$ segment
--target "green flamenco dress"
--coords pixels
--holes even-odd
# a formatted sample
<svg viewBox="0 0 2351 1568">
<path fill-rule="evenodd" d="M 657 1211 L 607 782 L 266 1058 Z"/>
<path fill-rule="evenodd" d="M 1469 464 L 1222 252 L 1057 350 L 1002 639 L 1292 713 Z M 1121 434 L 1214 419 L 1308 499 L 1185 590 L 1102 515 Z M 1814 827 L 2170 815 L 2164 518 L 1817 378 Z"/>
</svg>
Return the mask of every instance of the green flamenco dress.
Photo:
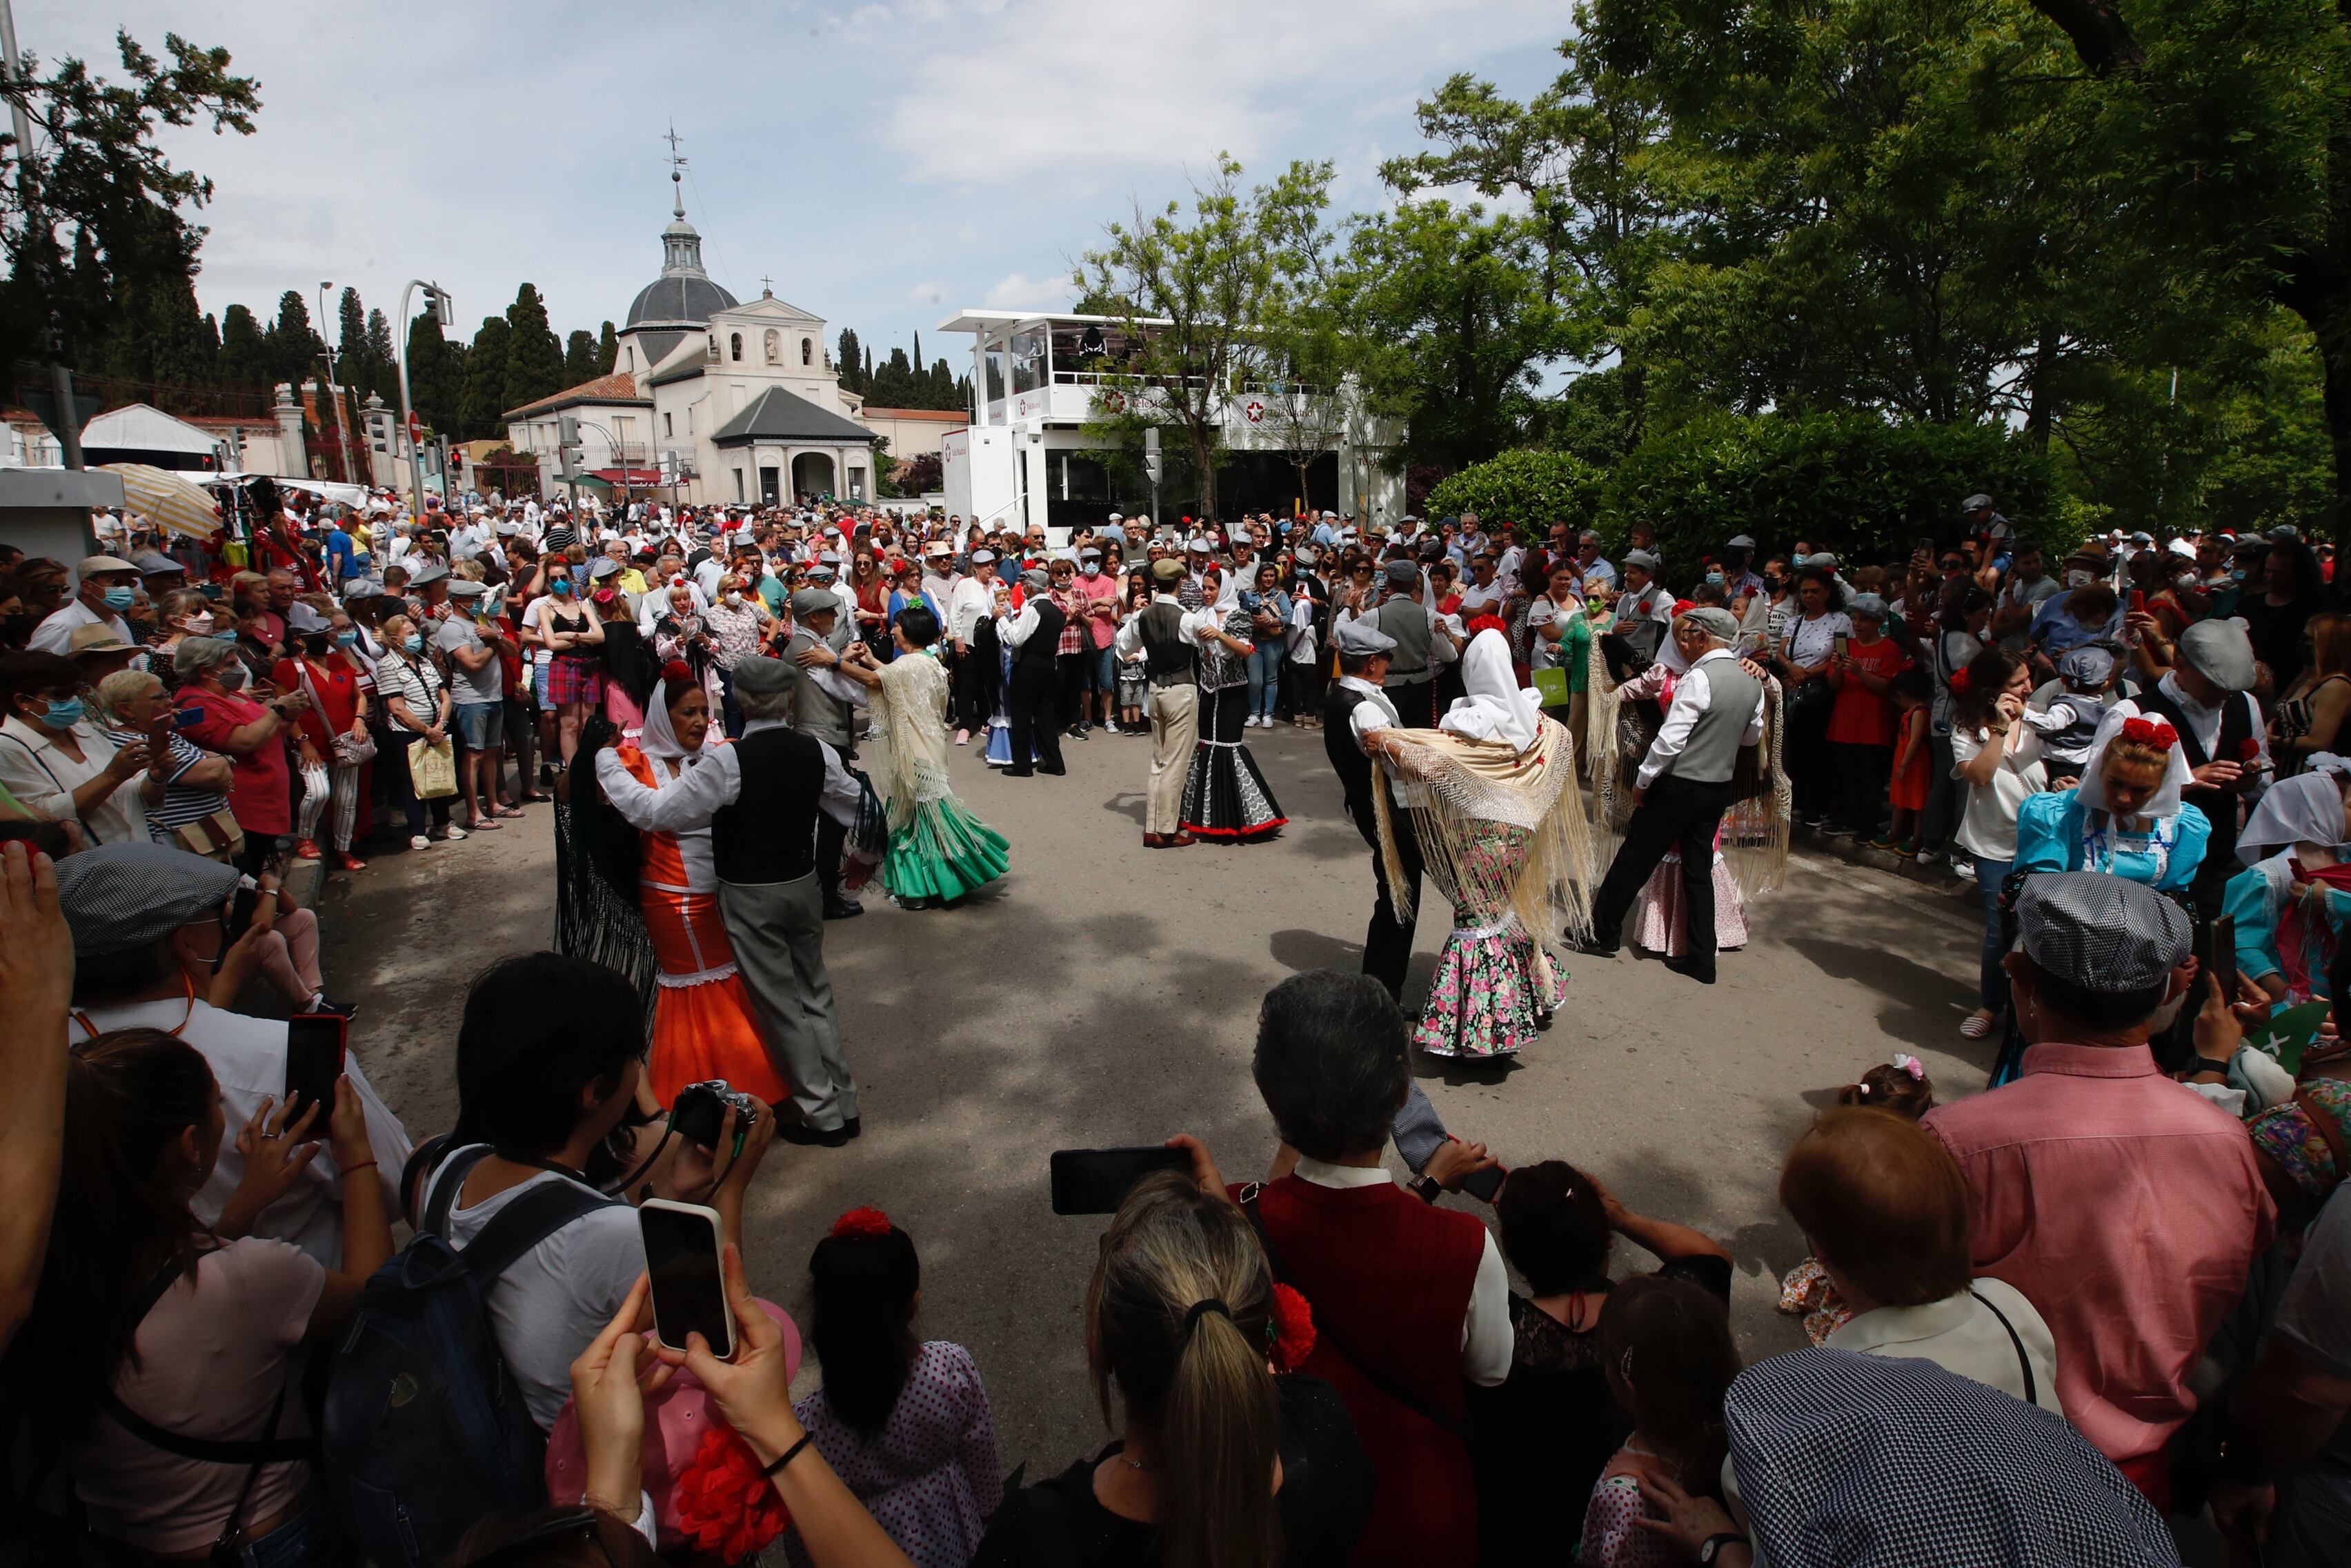
<svg viewBox="0 0 2351 1568">
<path fill-rule="evenodd" d="M 944 903 L 965 897 L 1007 873 L 1009 843 L 967 808 L 952 792 L 948 772 L 946 716 L 949 680 L 938 659 L 928 649 L 902 656 L 882 666 L 873 702 L 888 735 L 890 836 L 881 874 L 885 890 L 904 905 Z"/>
</svg>

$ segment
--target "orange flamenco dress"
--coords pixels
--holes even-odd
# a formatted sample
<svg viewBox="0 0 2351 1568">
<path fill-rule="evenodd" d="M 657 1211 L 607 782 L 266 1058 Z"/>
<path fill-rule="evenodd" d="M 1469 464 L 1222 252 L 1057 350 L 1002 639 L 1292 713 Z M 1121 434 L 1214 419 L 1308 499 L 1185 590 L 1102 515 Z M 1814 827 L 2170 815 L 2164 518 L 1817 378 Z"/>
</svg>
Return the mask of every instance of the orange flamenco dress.
<svg viewBox="0 0 2351 1568">
<path fill-rule="evenodd" d="M 789 1101 L 790 1090 L 769 1058 L 733 955 L 716 901 L 706 828 L 682 834 L 643 831 L 639 900 L 660 973 L 649 1068 L 652 1087 L 661 1104 L 671 1105 L 679 1091 L 694 1082 L 720 1078 L 773 1105 Z M 642 784 L 656 791 L 669 779 L 637 746 L 624 744 L 616 748 L 616 760 Z"/>
</svg>

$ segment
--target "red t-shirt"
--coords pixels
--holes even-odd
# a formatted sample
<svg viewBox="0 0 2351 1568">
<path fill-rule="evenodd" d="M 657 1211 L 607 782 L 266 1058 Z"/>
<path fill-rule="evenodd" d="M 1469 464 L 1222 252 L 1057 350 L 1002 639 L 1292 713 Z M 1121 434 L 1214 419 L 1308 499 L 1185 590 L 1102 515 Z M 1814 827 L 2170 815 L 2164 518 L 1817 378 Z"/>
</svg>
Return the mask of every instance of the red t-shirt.
<svg viewBox="0 0 2351 1568">
<path fill-rule="evenodd" d="M 302 662 L 291 659 L 277 662 L 272 678 L 281 691 L 313 693 L 314 706 L 304 710 L 297 719 L 301 730 L 323 758 L 332 759 L 334 736 L 349 732 L 354 721 L 363 675 L 357 664 L 332 652 L 307 668 Z"/>
<path fill-rule="evenodd" d="M 225 695 L 191 685 L 179 692 L 177 707 L 202 711 L 204 720 L 194 727 L 176 732 L 201 747 L 230 757 L 233 771 L 228 797 L 232 814 L 245 833 L 276 835 L 290 832 L 289 769 L 282 729 L 242 758 L 230 753 L 225 743 L 229 733 L 259 720 L 266 709 L 240 695 Z"/>
<path fill-rule="evenodd" d="M 1825 737 L 1832 742 L 1890 747 L 1895 742 L 1895 706 L 1891 695 L 1871 692 L 1851 672 L 1838 693 Z M 1890 638 L 1881 635 L 1873 644 L 1848 638 L 1848 653 L 1857 669 L 1888 679 L 1908 663 L 1901 648 Z"/>
</svg>

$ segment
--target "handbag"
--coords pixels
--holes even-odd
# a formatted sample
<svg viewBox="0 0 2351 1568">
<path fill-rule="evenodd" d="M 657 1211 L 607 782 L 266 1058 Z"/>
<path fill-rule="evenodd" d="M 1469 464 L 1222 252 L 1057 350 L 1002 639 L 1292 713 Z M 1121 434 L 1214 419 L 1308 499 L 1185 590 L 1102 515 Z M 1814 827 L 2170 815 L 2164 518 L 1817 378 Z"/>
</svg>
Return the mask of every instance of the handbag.
<svg viewBox="0 0 2351 1568">
<path fill-rule="evenodd" d="M 333 737 L 333 751 L 338 766 L 356 766 L 372 759 L 378 751 L 371 735 L 354 737 L 348 731 L 338 731 Z M 298 658 L 296 662 L 305 691 L 314 709 L 323 718 L 326 710 L 321 703 L 306 662 Z"/>
<path fill-rule="evenodd" d="M 412 792 L 417 800 L 430 800 L 455 796 L 457 788 L 452 740 L 445 737 L 436 747 L 421 736 L 409 743 L 407 750 Z"/>
<path fill-rule="evenodd" d="M 172 830 L 178 846 L 191 852 L 224 862 L 233 860 L 242 850 L 243 833 L 231 810 L 224 807 L 191 822 L 182 824 Z"/>
<path fill-rule="evenodd" d="M 1539 696 L 1541 706 L 1547 707 L 1565 706 L 1571 700 L 1569 674 L 1564 668 L 1553 667 L 1531 671 L 1530 685 Z"/>
</svg>

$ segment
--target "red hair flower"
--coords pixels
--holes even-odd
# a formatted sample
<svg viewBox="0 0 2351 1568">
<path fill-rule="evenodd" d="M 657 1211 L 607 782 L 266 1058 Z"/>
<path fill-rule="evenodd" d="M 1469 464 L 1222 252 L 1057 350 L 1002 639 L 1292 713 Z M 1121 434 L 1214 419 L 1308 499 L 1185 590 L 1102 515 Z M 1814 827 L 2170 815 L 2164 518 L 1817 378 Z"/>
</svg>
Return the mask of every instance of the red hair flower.
<svg viewBox="0 0 2351 1568">
<path fill-rule="evenodd" d="M 2257 759 L 2261 754 L 2262 745 L 2258 738 L 2250 737 L 2240 742 L 2239 755 L 2241 761 L 2250 763 Z"/>
<path fill-rule="evenodd" d="M 1269 1361 L 1277 1374 L 1295 1373 L 1303 1365 L 1314 1346 L 1316 1335 L 1311 1306 L 1303 1295 L 1288 1285 L 1278 1283 L 1273 1288 L 1273 1309 L 1270 1328 L 1273 1341 Z"/>
<path fill-rule="evenodd" d="M 1507 636 L 1508 629 L 1506 623 L 1499 618 L 1490 614 L 1482 614 L 1472 619 L 1467 623 L 1466 630 L 1473 637 L 1488 630 L 1502 632 Z"/>
<path fill-rule="evenodd" d="M 2124 719 L 2121 729 L 2123 738 L 2163 751 L 2168 751 L 2177 742 L 2177 733 L 2168 723 L 2137 716 Z"/>
<path fill-rule="evenodd" d="M 694 1458 L 675 1479 L 675 1510 L 679 1531 L 698 1550 L 716 1552 L 730 1563 L 749 1559 L 776 1539 L 790 1524 L 790 1514 L 745 1440 L 729 1427 L 714 1424 L 704 1435 Z"/>
<path fill-rule="evenodd" d="M 1948 683 L 1949 691 L 1955 695 L 1964 695 L 1970 687 L 1970 669 L 1960 668 L 1951 674 Z"/>
<path fill-rule="evenodd" d="M 834 1239 L 880 1239 L 887 1237 L 893 1228 L 892 1222 L 883 1211 L 871 1207 L 862 1207 L 846 1212 L 836 1219 L 831 1233 Z"/>
<path fill-rule="evenodd" d="M 660 670 L 660 679 L 674 690 L 695 685 L 690 667 L 684 661 L 673 660 L 664 664 Z"/>
</svg>

